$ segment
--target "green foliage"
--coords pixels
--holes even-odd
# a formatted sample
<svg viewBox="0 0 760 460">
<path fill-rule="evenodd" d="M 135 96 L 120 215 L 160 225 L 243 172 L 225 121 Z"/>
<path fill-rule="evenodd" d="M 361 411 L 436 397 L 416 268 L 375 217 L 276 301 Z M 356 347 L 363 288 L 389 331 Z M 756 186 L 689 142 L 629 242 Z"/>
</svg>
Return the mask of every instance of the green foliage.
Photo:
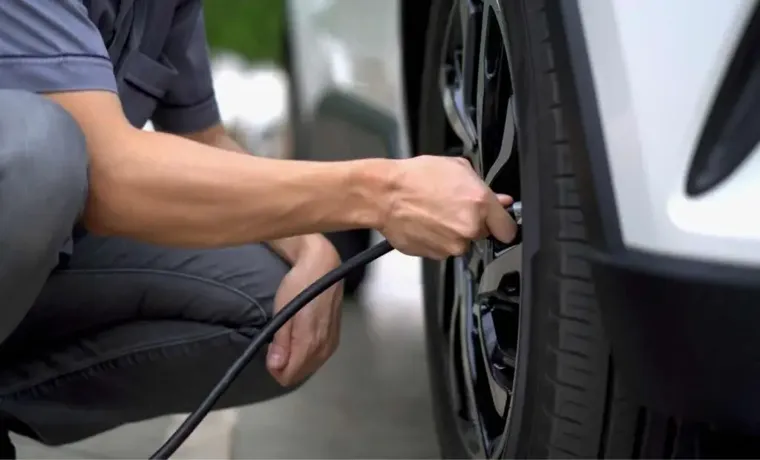
<svg viewBox="0 0 760 460">
<path fill-rule="evenodd" d="M 208 39 L 212 49 L 223 49 L 235 51 L 252 60 L 269 60 L 281 63 L 283 52 L 282 45 L 284 30 L 284 0 L 204 0 L 205 17 Z"/>
</svg>

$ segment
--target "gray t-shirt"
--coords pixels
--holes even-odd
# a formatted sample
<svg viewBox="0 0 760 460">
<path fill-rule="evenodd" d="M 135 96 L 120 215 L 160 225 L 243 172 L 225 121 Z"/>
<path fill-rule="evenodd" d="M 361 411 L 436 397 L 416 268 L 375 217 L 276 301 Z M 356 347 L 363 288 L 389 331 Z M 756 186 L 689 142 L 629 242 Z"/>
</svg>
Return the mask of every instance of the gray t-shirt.
<svg viewBox="0 0 760 460">
<path fill-rule="evenodd" d="M 220 119 L 212 85 L 201 0 L 0 0 L 0 88 L 26 90 L 39 93 L 82 90 L 104 90 L 118 93 L 128 119 L 135 127 L 141 127 L 150 119 L 158 130 L 179 133 L 199 131 L 219 123 Z"/>
</svg>

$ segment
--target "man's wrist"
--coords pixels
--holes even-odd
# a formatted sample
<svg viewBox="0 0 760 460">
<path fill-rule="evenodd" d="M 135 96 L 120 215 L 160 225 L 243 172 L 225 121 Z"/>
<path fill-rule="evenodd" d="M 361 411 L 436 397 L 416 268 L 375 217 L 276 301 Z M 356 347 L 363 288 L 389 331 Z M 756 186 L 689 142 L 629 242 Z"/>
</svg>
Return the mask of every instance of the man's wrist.
<svg viewBox="0 0 760 460">
<path fill-rule="evenodd" d="M 349 175 L 348 192 L 349 196 L 352 201 L 353 219 L 359 228 L 383 229 L 386 221 L 392 207 L 394 193 L 399 174 L 397 161 L 385 159 L 370 159 L 351 162 L 353 167 Z"/>
<path fill-rule="evenodd" d="M 335 246 L 322 234 L 311 234 L 299 237 L 301 246 L 297 259 L 291 264 L 294 266 L 302 266 L 321 267 L 326 272 L 338 266 L 341 262 L 341 258 Z"/>
</svg>

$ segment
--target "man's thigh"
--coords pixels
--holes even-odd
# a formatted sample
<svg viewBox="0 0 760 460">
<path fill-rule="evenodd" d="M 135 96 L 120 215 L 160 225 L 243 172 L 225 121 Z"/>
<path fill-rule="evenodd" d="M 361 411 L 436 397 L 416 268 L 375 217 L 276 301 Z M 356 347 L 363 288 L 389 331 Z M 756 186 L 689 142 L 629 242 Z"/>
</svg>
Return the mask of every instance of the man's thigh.
<svg viewBox="0 0 760 460">
<path fill-rule="evenodd" d="M 190 250 L 162 248 L 117 238 L 87 236 L 78 241 L 67 267 L 54 272 L 29 314 L 9 339 L 0 348 L 0 413 L 15 419 L 35 437 L 52 444 L 70 442 L 131 421 L 191 410 L 272 314 L 274 294 L 289 266 L 264 244 L 214 250 Z M 244 404 L 278 396 L 284 392 L 267 373 L 262 358 L 252 364 L 224 402 L 225 406 Z"/>
<path fill-rule="evenodd" d="M 107 238 L 88 235 L 76 241 L 73 255 L 64 268 L 55 271 L 50 277 L 30 312 L 9 341 L 9 345 L 32 339 L 39 346 L 41 341 L 55 343 L 92 331 L 136 321 L 174 320 L 222 326 L 237 330 L 259 328 L 271 315 L 275 293 L 289 266 L 267 246 L 260 244 L 208 250 L 197 250 L 160 247 L 119 238 Z"/>
</svg>

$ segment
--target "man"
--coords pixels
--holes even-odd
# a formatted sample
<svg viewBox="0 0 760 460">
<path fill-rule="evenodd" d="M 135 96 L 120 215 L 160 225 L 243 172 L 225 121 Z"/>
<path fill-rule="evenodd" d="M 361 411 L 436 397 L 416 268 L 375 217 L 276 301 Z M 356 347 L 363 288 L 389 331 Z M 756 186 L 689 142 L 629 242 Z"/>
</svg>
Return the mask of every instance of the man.
<svg viewBox="0 0 760 460">
<path fill-rule="evenodd" d="M 0 2 L 0 425 L 51 444 L 68 443 L 124 423 L 193 409 L 255 332 L 288 300 L 339 263 L 336 251 L 320 233 L 353 228 L 377 228 L 399 251 L 438 259 L 464 252 L 470 240 L 491 234 L 506 242 L 514 236 L 515 225 L 503 208 L 511 198 L 493 194 L 463 160 L 427 156 L 397 161 L 378 159 L 331 163 L 296 162 L 248 156 L 222 129 L 212 87 L 200 0 L 32 0 Z M 251 365 L 223 400 L 223 407 L 269 399 L 300 383 L 323 364 L 338 344 L 341 287 L 335 287 L 318 298 L 280 331 L 263 359 Z M 161 133 L 140 130 L 149 118 Z M 13 454 L 7 440 L 5 456 Z"/>
</svg>

